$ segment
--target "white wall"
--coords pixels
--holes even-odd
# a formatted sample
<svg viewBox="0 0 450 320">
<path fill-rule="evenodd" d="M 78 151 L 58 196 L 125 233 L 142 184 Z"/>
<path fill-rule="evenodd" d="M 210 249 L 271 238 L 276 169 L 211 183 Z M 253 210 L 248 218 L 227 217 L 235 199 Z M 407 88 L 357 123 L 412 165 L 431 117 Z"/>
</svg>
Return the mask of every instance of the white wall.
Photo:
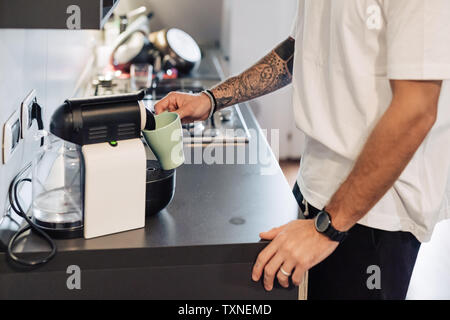
<svg viewBox="0 0 450 320">
<path fill-rule="evenodd" d="M 272 0 L 224 0 L 222 40 L 222 47 L 225 53 L 229 57 L 230 75 L 238 74 L 252 65 L 269 52 L 278 44 L 289 36 L 296 12 L 297 0 L 276 1 Z M 304 138 L 293 122 L 292 99 L 292 88 L 288 87 L 270 95 L 256 100 L 250 103 L 255 114 L 260 124 L 263 129 L 280 129 L 280 139 L 279 158 L 299 158 Z"/>
<path fill-rule="evenodd" d="M 88 59 L 91 55 L 95 40 L 99 33 L 95 31 L 25 30 L 5 30 L 0 30 L 0 142 L 3 142 L 3 125 L 15 110 L 19 108 L 21 102 L 32 89 L 36 89 L 39 102 L 44 108 L 44 115 L 47 122 L 54 109 L 66 99 L 72 95 L 76 83 Z M 33 138 L 34 132 L 32 131 L 21 143 L 11 160 L 5 166 L 0 162 L 0 221 L 5 210 L 7 191 L 10 181 L 25 164 L 31 161 L 34 156 L 37 146 Z"/>
</svg>

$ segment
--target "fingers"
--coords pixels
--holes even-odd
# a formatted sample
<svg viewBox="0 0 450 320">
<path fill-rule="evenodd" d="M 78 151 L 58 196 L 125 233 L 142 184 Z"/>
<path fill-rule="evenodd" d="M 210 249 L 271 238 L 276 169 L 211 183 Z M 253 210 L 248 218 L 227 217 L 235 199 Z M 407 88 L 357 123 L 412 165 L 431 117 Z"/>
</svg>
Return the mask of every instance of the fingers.
<svg viewBox="0 0 450 320">
<path fill-rule="evenodd" d="M 155 111 L 157 115 L 166 111 L 172 112 L 176 112 L 180 117 L 183 123 L 192 122 L 188 120 L 190 119 L 184 119 L 189 116 L 189 113 L 186 107 L 183 107 L 183 100 L 179 97 L 183 98 L 180 94 L 174 93 L 169 93 L 168 95 L 156 104 L 155 105 Z"/>
<path fill-rule="evenodd" d="M 287 261 L 285 261 L 280 268 L 277 274 L 277 277 L 278 281 L 282 287 L 287 288 L 289 287 L 289 277 L 291 277 L 286 275 L 280 270 L 282 269 L 287 273 L 291 275 L 294 271 L 295 264 Z"/>
<path fill-rule="evenodd" d="M 169 110 L 169 108 L 171 104 L 171 98 L 168 96 L 167 96 L 161 100 L 157 103 L 156 103 L 154 107 L 156 115 L 157 114 L 159 114 Z"/>
<path fill-rule="evenodd" d="M 265 267 L 269 260 L 273 257 L 276 252 L 278 248 L 278 247 L 277 243 L 273 242 L 271 242 L 264 250 L 260 252 L 253 268 L 252 275 L 253 282 L 254 281 L 259 281 L 263 272 L 264 267 Z"/>
<path fill-rule="evenodd" d="M 211 103 L 209 99 L 206 95 L 202 94 L 191 94 L 176 92 L 170 92 L 167 96 L 157 103 L 156 103 L 154 108 L 157 115 L 166 111 L 175 112 L 179 115 L 181 119 L 183 124 L 198 121 L 202 121 L 207 119 L 211 108 Z"/>
<path fill-rule="evenodd" d="M 267 291 L 271 291 L 273 287 L 274 281 L 274 279 L 278 271 L 283 263 L 283 258 L 280 254 L 276 254 L 266 265 L 264 268 L 264 286 Z"/>
<path fill-rule="evenodd" d="M 266 232 L 261 232 L 260 234 L 260 238 L 266 240 L 272 240 L 284 229 L 285 225 L 275 228 L 272 229 Z"/>
<path fill-rule="evenodd" d="M 165 97 L 157 103 L 155 105 L 155 110 L 156 114 L 159 114 L 166 111 L 173 112 L 174 112 L 180 108 L 183 102 L 183 100 L 180 101 L 180 94 L 176 92 L 171 92 Z"/>
<path fill-rule="evenodd" d="M 304 276 L 306 272 L 306 270 L 297 266 L 292 276 L 292 281 L 294 285 L 299 286 L 303 281 Z"/>
<path fill-rule="evenodd" d="M 170 112 L 174 112 L 173 111 L 176 113 L 180 116 L 180 120 L 181 119 L 183 124 L 186 123 L 186 118 L 184 121 L 183 119 L 187 116 L 186 111 L 186 109 L 184 108 L 180 108 L 182 109 L 177 109 Z"/>
</svg>

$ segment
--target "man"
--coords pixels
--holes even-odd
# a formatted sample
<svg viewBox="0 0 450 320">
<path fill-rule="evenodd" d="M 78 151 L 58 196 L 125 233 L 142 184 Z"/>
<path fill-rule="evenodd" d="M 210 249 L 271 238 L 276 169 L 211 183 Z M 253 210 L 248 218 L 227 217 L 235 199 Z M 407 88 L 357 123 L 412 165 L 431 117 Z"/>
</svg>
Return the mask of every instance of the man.
<svg viewBox="0 0 450 320">
<path fill-rule="evenodd" d="M 450 0 L 300 0 L 296 24 L 292 35 L 255 65 L 238 76 L 229 79 L 205 93 L 194 95 L 171 93 L 156 106 L 157 113 L 167 110 L 178 112 L 185 122 L 207 119 L 213 108 L 219 109 L 272 92 L 292 82 L 294 91 L 294 112 L 297 125 L 306 134 L 306 144 L 294 193 L 306 219 L 298 220 L 261 234 L 261 238 L 273 241 L 259 254 L 251 276 L 255 282 L 263 277 L 266 290 L 273 289 L 275 277 L 282 286 L 287 287 L 291 276 L 293 284 L 300 284 L 306 271 L 309 270 L 309 299 L 404 299 L 421 242 L 429 241 L 436 222 L 448 218 L 445 193 L 450 164 L 450 106 L 445 100 L 448 87 L 442 82 L 450 77 Z"/>
</svg>

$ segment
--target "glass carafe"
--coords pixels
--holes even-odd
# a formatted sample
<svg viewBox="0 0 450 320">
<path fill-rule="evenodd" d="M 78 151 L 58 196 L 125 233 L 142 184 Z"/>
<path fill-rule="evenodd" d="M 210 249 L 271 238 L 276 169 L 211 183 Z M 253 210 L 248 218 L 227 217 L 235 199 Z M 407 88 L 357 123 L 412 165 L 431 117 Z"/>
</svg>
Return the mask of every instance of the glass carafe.
<svg viewBox="0 0 450 320">
<path fill-rule="evenodd" d="M 32 184 L 33 202 L 32 206 L 33 214 L 33 221 L 39 226 L 47 231 L 51 236 L 61 238 L 69 238 L 82 236 L 83 224 L 83 196 L 84 188 L 83 184 L 84 172 L 83 160 L 80 147 L 72 143 L 63 140 L 49 133 L 45 133 L 45 144 L 41 151 L 33 162 L 33 173 Z"/>
</svg>

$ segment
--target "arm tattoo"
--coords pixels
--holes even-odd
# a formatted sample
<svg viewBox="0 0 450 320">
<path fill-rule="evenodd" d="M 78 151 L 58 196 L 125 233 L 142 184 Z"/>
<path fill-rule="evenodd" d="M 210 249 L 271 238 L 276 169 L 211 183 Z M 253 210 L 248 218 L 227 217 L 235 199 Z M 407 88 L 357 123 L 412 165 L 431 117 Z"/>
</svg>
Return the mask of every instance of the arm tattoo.
<svg viewBox="0 0 450 320">
<path fill-rule="evenodd" d="M 225 81 L 211 89 L 217 101 L 217 110 L 237 103 L 244 102 L 272 92 L 287 85 L 292 82 L 293 65 L 295 46 L 295 40 L 292 38 L 288 38 L 256 64 L 241 74 Z"/>
</svg>

